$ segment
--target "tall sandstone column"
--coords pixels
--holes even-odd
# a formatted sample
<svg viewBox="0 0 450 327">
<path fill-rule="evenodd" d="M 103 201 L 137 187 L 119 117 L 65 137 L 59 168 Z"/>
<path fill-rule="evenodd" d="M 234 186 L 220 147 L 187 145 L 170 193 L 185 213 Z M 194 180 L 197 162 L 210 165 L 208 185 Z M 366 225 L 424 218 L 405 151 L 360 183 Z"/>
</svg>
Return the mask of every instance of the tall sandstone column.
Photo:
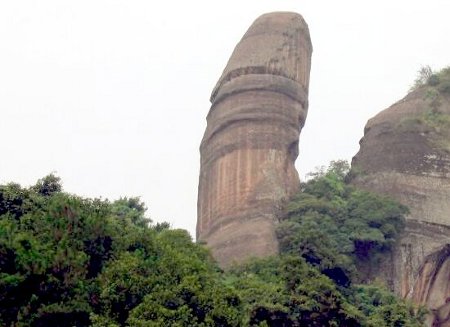
<svg viewBox="0 0 450 327">
<path fill-rule="evenodd" d="M 408 206 L 410 210 L 406 223 L 406 228 L 392 255 L 381 267 L 377 277 L 383 279 L 397 294 L 411 299 L 415 302 L 427 306 L 432 314 L 428 317 L 427 326 L 450 327 L 450 69 L 441 74 L 441 82 L 436 76 L 431 84 L 424 85 L 411 92 L 404 98 L 368 121 L 360 145 L 360 149 L 352 162 L 352 170 L 355 175 L 353 183 L 369 190 L 389 195 Z"/>
<path fill-rule="evenodd" d="M 264 14 L 254 22 L 238 44 L 211 95 L 211 107 L 207 117 L 207 127 L 200 147 L 201 161 L 198 202 L 197 239 L 206 243 L 212 250 L 213 255 L 223 267 L 250 258 L 270 255 L 279 251 L 274 228 L 281 203 L 299 189 L 299 179 L 294 163 L 298 155 L 299 136 L 307 115 L 309 78 L 312 48 L 307 24 L 299 14 L 286 12 Z"/>
</svg>

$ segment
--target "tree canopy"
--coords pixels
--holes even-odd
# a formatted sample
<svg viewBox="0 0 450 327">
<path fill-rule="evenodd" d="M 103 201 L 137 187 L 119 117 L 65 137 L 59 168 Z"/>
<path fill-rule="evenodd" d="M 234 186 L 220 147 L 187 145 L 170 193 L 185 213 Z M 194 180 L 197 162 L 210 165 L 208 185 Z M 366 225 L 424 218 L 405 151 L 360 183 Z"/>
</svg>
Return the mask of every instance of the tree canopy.
<svg viewBox="0 0 450 327">
<path fill-rule="evenodd" d="M 19 326 L 307 326 L 420 326 L 424 313 L 377 285 L 358 285 L 358 262 L 373 262 L 391 247 L 402 227 L 405 208 L 388 199 L 354 189 L 345 183 L 346 166 L 338 162 L 328 170 L 317 174 L 302 186 L 302 190 L 286 207 L 286 214 L 279 224 L 278 233 L 281 251 L 278 256 L 254 260 L 226 271 L 219 269 L 205 246 L 194 243 L 186 231 L 173 229 L 166 223 L 154 224 L 146 215 L 146 206 L 137 198 L 122 198 L 115 201 L 88 199 L 65 193 L 58 177 L 49 174 L 28 189 L 13 183 L 0 186 L 0 325 L 8 327 Z"/>
</svg>

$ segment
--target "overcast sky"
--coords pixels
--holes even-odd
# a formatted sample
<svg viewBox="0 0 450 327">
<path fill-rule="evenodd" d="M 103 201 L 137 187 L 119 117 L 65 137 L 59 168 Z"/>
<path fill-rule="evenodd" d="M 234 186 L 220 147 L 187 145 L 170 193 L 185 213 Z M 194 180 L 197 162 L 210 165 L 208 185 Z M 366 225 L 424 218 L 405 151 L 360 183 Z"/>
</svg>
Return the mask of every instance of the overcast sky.
<svg viewBox="0 0 450 327">
<path fill-rule="evenodd" d="M 358 150 L 366 120 L 404 96 L 414 80 L 418 69 L 425 64 L 437 69 L 450 65 L 450 0 L 409 1 L 403 0 L 353 1 L 283 0 L 226 1 L 76 0 L 0 0 L 0 183 L 15 181 L 27 187 L 53 171 L 61 177 L 66 191 L 84 196 L 116 199 L 122 196 L 140 196 L 149 208 L 149 215 L 156 221 L 167 221 L 194 234 L 199 166 L 199 145 L 205 128 L 210 94 L 233 49 L 252 22 L 261 14 L 272 11 L 295 11 L 302 14 L 309 26 L 314 49 L 312 63 L 308 116 L 300 140 L 300 154 L 296 165 L 301 176 L 334 159 L 350 159 Z"/>
</svg>

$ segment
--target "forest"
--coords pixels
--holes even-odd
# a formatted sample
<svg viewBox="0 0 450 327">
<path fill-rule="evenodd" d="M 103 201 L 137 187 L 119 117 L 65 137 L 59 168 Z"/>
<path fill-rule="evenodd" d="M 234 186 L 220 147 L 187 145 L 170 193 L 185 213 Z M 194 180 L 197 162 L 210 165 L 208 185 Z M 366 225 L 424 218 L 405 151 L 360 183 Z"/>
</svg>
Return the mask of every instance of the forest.
<svg viewBox="0 0 450 327">
<path fill-rule="evenodd" d="M 155 223 L 148 217 L 145 204 L 138 198 L 126 197 L 114 201 L 84 198 L 63 191 L 61 180 L 52 173 L 28 188 L 12 183 L 0 186 L 0 325 L 5 327 L 28 326 L 82 326 L 107 327 L 130 326 L 142 327 L 161 326 L 422 326 L 427 311 L 397 297 L 380 281 L 373 280 L 371 272 L 377 269 L 391 250 L 403 228 L 407 208 L 388 198 L 357 189 L 348 183 L 349 168 L 347 162 L 335 161 L 328 167 L 311 174 L 309 180 L 301 185 L 301 191 L 286 204 L 276 230 L 281 250 L 278 256 L 252 260 L 223 271 L 214 261 L 206 246 L 194 242 L 187 231 L 172 228 L 168 223 Z"/>
</svg>

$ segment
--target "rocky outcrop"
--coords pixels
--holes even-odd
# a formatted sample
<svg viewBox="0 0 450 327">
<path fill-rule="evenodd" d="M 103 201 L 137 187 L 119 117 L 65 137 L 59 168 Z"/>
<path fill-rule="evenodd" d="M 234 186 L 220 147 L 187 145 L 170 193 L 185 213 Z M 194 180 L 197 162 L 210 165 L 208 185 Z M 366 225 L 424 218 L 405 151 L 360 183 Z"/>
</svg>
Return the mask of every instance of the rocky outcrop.
<svg viewBox="0 0 450 327">
<path fill-rule="evenodd" d="M 312 48 L 307 25 L 301 16 L 295 13 L 280 12 L 263 15 L 254 22 L 235 49 L 211 96 L 212 105 L 207 118 L 207 127 L 200 147 L 201 159 L 198 200 L 197 239 L 210 247 L 214 256 L 223 267 L 253 256 L 263 256 L 276 253 L 278 249 L 274 228 L 281 202 L 298 190 L 299 180 L 294 164 L 298 154 L 299 135 L 307 114 L 309 77 Z"/>
<path fill-rule="evenodd" d="M 429 317 L 428 325 L 433 326 L 450 327 L 450 243 L 440 249 L 429 255 L 425 259 L 419 271 L 418 277 L 412 290 L 409 296 L 414 302 L 419 304 L 424 305 L 430 309 L 432 314 Z"/>
<path fill-rule="evenodd" d="M 450 242 L 450 82 L 450 72 L 445 71 L 410 93 L 406 97 L 368 121 L 360 146 L 360 150 L 352 162 L 353 183 L 366 189 L 391 196 L 409 207 L 410 213 L 407 218 L 406 228 L 391 257 L 384 265 L 379 274 L 395 292 L 403 296 L 412 298 L 418 303 L 427 305 L 436 315 L 429 319 L 437 322 L 432 326 L 449 326 L 447 321 L 449 308 L 446 302 L 450 296 L 449 282 L 450 276 L 448 268 L 450 257 L 447 249 Z"/>
</svg>

